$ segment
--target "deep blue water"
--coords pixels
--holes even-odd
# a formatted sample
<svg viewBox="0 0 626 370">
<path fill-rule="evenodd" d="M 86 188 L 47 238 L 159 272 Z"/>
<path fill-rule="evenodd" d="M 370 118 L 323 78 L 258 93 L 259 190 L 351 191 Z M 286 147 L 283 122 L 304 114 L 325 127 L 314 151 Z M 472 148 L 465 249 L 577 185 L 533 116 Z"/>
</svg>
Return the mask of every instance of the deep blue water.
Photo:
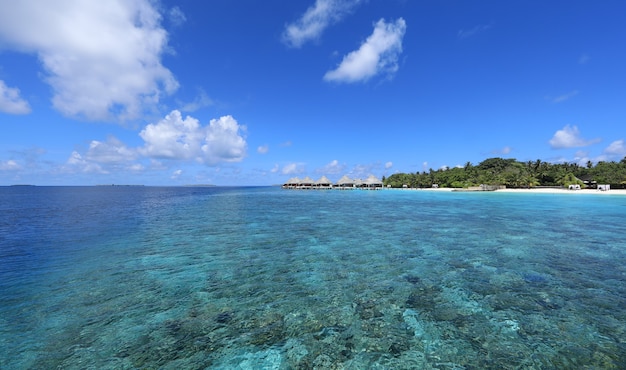
<svg viewBox="0 0 626 370">
<path fill-rule="evenodd" d="M 0 187 L 0 369 L 233 369 L 415 369 L 575 369 L 626 368 L 626 196 L 394 191 L 299 191 L 274 188 L 44 187 Z"/>
</svg>

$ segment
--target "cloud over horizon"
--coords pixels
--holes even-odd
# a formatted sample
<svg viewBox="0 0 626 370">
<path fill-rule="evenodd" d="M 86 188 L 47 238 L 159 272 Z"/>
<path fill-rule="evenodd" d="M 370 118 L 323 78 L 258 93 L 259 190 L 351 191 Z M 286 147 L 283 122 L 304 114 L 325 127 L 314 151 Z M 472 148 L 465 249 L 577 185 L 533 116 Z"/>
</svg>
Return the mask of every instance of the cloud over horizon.
<svg viewBox="0 0 626 370">
<path fill-rule="evenodd" d="M 597 143 L 602 140 L 598 138 L 589 140 L 587 140 L 581 137 L 578 127 L 574 125 L 574 126 L 567 125 L 562 129 L 557 131 L 554 135 L 549 141 L 549 143 L 553 149 L 571 148 L 588 146 Z"/>
<path fill-rule="evenodd" d="M 157 158 L 185 160 L 191 159 L 206 164 L 213 165 L 223 162 L 240 162 L 246 155 L 247 145 L 244 135 L 246 128 L 242 126 L 230 115 L 223 116 L 218 119 L 212 119 L 207 126 L 202 126 L 197 119 L 188 116 L 183 119 L 180 111 L 174 110 L 162 120 L 155 124 L 149 124 L 138 134 L 145 142 L 145 146 L 139 150 L 145 156 Z"/>
<path fill-rule="evenodd" d="M 135 119 L 145 112 L 154 110 L 162 94 L 172 94 L 178 87 L 178 83 L 171 72 L 161 64 L 161 56 L 167 50 L 168 34 L 161 26 L 161 16 L 149 0 L 114 0 L 99 2 L 64 0 L 50 1 L 23 0 L 16 2 L 1 2 L 0 7 L 0 43 L 7 49 L 37 55 L 43 67 L 43 80 L 52 87 L 52 103 L 55 109 L 67 116 L 93 120 L 108 121 L 112 120 L 125 121 Z"/>
<path fill-rule="evenodd" d="M 363 42 L 358 50 L 353 51 L 346 55 L 336 69 L 328 71 L 323 77 L 324 81 L 349 83 L 365 81 L 377 75 L 383 74 L 389 77 L 393 75 L 398 69 L 398 58 L 402 51 L 402 42 L 406 29 L 406 23 L 403 18 L 399 18 L 395 22 L 389 23 L 382 19 L 375 23 L 373 33 Z"/>
</svg>

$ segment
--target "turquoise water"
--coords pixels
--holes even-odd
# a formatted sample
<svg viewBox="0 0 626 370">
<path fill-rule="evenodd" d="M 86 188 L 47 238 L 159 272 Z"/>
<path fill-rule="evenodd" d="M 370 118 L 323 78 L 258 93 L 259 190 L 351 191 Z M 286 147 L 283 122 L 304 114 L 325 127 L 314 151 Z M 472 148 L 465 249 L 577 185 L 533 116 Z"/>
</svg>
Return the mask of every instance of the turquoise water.
<svg viewBox="0 0 626 370">
<path fill-rule="evenodd" d="M 272 188 L 40 187 L 0 187 L 0 369 L 556 369 L 626 369 L 626 197 L 620 196 L 400 191 L 300 191 Z"/>
</svg>

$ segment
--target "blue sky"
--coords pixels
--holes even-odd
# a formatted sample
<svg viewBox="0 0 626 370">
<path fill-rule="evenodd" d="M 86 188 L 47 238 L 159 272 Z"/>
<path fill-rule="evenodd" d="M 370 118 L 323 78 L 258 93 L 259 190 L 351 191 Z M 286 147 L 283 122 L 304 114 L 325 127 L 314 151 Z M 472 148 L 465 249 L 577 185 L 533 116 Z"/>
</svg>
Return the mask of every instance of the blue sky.
<svg viewBox="0 0 626 370">
<path fill-rule="evenodd" d="M 0 0 L 0 184 L 73 185 L 118 184 L 173 185 L 200 184 L 233 185 L 277 185 L 294 176 L 318 178 L 324 175 L 335 181 L 344 174 L 352 177 L 387 176 L 397 172 L 415 172 L 480 162 L 491 157 L 580 163 L 620 160 L 626 156 L 626 1 L 528 1 L 308 0 L 304 1 L 268 0 L 155 1 L 141 0 L 80 1 Z"/>
</svg>

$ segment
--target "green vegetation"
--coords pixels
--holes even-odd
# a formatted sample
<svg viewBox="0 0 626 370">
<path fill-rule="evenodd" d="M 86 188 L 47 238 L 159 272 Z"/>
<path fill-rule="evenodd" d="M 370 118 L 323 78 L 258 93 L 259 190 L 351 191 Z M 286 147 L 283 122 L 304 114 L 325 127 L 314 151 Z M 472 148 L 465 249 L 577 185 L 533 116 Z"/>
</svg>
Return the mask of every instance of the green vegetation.
<svg viewBox="0 0 626 370">
<path fill-rule="evenodd" d="M 469 162 L 462 167 L 447 168 L 436 170 L 431 169 L 427 172 L 417 173 L 397 173 L 383 179 L 384 186 L 398 187 L 427 188 L 435 184 L 441 187 L 464 188 L 483 184 L 492 185 L 504 185 L 511 188 L 529 188 L 539 186 L 567 186 L 577 184 L 583 187 L 599 184 L 610 184 L 614 188 L 621 188 L 626 187 L 626 156 L 619 162 L 598 162 L 595 166 L 589 161 L 585 167 L 575 163 L 563 163 L 555 164 L 539 160 L 524 162 L 520 162 L 514 159 L 492 158 L 486 159 L 476 166 Z"/>
</svg>

